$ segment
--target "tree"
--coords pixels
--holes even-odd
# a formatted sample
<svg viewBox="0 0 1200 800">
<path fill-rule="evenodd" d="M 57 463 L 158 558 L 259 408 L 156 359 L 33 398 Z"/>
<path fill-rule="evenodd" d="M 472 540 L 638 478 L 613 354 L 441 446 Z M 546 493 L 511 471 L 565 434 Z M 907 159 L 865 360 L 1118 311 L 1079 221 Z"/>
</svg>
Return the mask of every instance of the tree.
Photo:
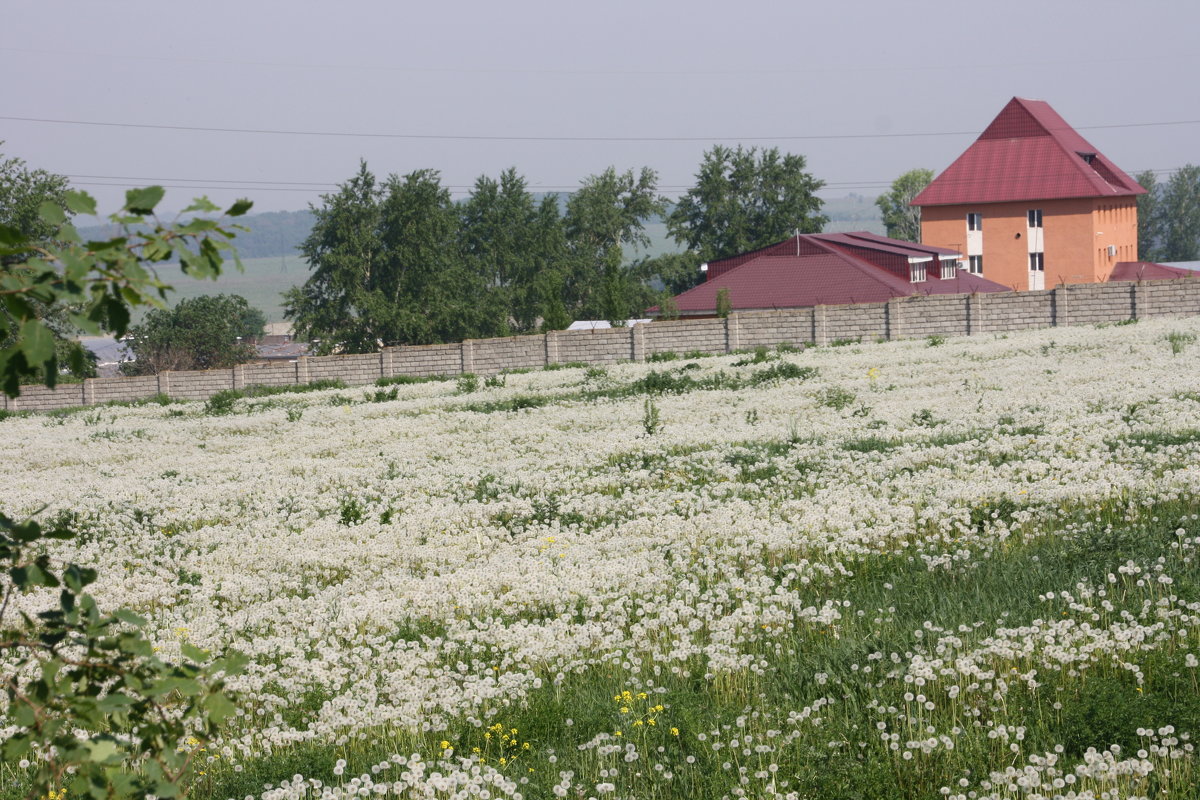
<svg viewBox="0 0 1200 800">
<path fill-rule="evenodd" d="M 806 161 L 802 155 L 781 154 L 776 147 L 759 151 L 757 147 L 731 149 L 719 145 L 706 152 L 696 177 L 696 183 L 680 200 L 668 218 L 668 229 L 674 239 L 705 262 L 728 257 L 776 243 L 797 233 L 817 233 L 828 220 L 819 214 L 823 202 L 815 194 L 825 184 L 805 171 Z"/>
<path fill-rule="evenodd" d="M 0 157 L 0 223 L 17 232 L 29 242 L 43 245 L 53 241 L 60 226 L 46 222 L 39 213 L 43 203 L 50 203 L 59 209 L 66 220 L 72 215 L 66 204 L 68 178 L 39 169 L 30 169 L 22 159 Z M 92 356 L 74 337 L 79 332 L 69 323 L 67 306 L 48 307 L 35 301 L 31 302 L 40 317 L 53 334 L 58 365 L 72 364 L 71 372 L 78 377 L 92 377 L 96 373 Z M 0 264 L 9 265 L 27 260 L 29 253 L 0 257 Z M 15 333 L 0 338 L 0 349 L 13 344 Z M 37 379 L 41 375 L 35 371 L 28 379 Z M 9 315 L 1 305 L 0 314 Z"/>
<path fill-rule="evenodd" d="M 482 306 L 483 278 L 464 269 L 458 246 L 458 212 L 435 170 L 419 170 L 402 178 L 392 175 L 380 186 L 364 161 L 356 175 L 333 194 L 322 196 L 322 207 L 313 207 L 316 224 L 301 248 L 313 271 L 307 283 L 285 294 L 286 316 L 293 321 L 297 335 L 312 341 L 317 352 L 370 352 L 385 344 L 424 344 L 468 338 L 487 328 L 488 309 Z"/>
<path fill-rule="evenodd" d="M 1189 164 L 1176 171 L 1166 183 L 1161 194 L 1158 223 L 1161 239 L 1160 259 L 1166 261 L 1190 261 L 1200 259 L 1200 166 Z"/>
<path fill-rule="evenodd" d="M 1133 176 L 1137 183 L 1147 190 L 1146 194 L 1137 196 L 1138 230 L 1138 260 L 1153 261 L 1158 260 L 1157 245 L 1160 238 L 1160 208 L 1161 188 L 1158 183 L 1156 175 L 1151 169 Z"/>
<path fill-rule="evenodd" d="M 168 370 L 195 370 L 229 368 L 254 358 L 255 351 L 251 341 L 262 335 L 265 325 L 265 316 L 260 310 L 251 307 L 243 296 L 222 294 L 185 299 L 172 308 L 151 310 L 142 323 L 133 327 L 130 332 L 129 348 L 137 359 L 121 365 L 125 374 L 136 375 L 156 374 Z"/>
<path fill-rule="evenodd" d="M 0 678 L 7 720 L 13 725 L 0 749 L 6 764 L 31 763 L 32 776 L 26 797 L 137 798 L 186 796 L 198 752 L 237 708 L 224 690 L 224 676 L 237 674 L 244 660 L 234 652 L 216 660 L 185 642 L 179 662 L 162 661 L 142 628 L 146 622 L 129 611 L 103 612 L 85 589 L 98 577 L 93 569 L 55 562 L 47 552 L 47 542 L 76 536 L 65 522 L 45 524 L 0 515 L 0 652 L 10 668 Z M 204 215 L 183 223 L 161 223 L 152 212 L 164 193 L 160 187 L 128 191 L 124 208 L 111 219 L 123 229 L 118 238 L 83 243 L 60 206 L 43 202 L 38 220 L 56 230 L 53 242 L 0 222 L 0 297 L 8 314 L 0 317 L 0 336 L 11 341 L 0 352 L 0 387 L 9 397 L 18 397 L 22 380 L 38 373 L 52 386 L 58 371 L 52 333 L 40 311 L 66 308 L 69 321 L 90 332 L 125 333 L 132 306 L 159 303 L 168 288 L 154 274 L 153 265 L 177 257 L 185 274 L 214 278 L 220 271 L 233 233 Z M 13 619 L 10 598 L 35 590 L 46 592 L 47 602 L 40 614 Z M 84 193 L 67 192 L 63 198 L 70 212 L 95 214 L 95 202 Z M 217 208 L 201 198 L 187 212 L 211 213 Z M 251 204 L 241 200 L 225 212 L 232 217 L 241 216 Z"/>
<path fill-rule="evenodd" d="M 502 173 L 498 181 L 484 176 L 477 179 L 473 192 L 460 206 L 459 241 L 465 269 L 481 281 L 484 288 L 482 302 L 484 311 L 482 335 L 504 335 L 511 332 L 524 333 L 535 330 L 544 307 L 537 284 L 539 276 L 557 265 L 563 258 L 563 242 L 556 198 L 548 197 L 539 205 L 527 190 L 525 180 L 511 168 Z"/>
<path fill-rule="evenodd" d="M 932 170 L 919 168 L 908 171 L 897 178 L 891 185 L 889 192 L 878 197 L 875 202 L 882 212 L 882 216 L 888 237 L 913 242 L 920 242 L 921 233 L 920 224 L 921 215 L 920 208 L 911 205 L 912 199 L 933 181 L 934 174 Z"/>
<path fill-rule="evenodd" d="M 648 247 L 650 242 L 645 230 L 646 220 L 665 211 L 665 200 L 657 194 L 657 174 L 651 168 L 643 168 L 637 176 L 632 169 L 620 174 L 610 166 L 603 173 L 586 178 L 579 189 L 569 197 L 564 223 L 572 269 L 566 280 L 566 291 L 571 301 L 569 308 L 574 316 L 624 322 L 648 306 L 649 292 L 625 264 L 625 246 Z"/>
</svg>

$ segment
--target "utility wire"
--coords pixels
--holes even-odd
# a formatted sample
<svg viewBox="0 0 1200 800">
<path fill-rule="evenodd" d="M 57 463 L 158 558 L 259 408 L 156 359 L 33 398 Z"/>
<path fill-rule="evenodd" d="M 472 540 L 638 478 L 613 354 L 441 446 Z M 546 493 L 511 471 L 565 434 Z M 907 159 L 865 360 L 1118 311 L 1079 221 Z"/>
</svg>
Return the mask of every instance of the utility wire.
<svg viewBox="0 0 1200 800">
<path fill-rule="evenodd" d="M 0 116 L 0 120 L 51 124 L 160 130 L 323 137 L 340 137 L 415 140 L 557 142 L 701 142 L 724 141 L 796 141 L 912 138 L 942 136 L 979 136 L 979 131 L 947 131 L 895 133 L 829 134 L 771 136 L 690 136 L 686 137 L 622 136 L 515 136 L 446 134 L 414 134 L 322 131 L 171 125 L 11 116 Z M 1093 130 L 1168 126 L 1200 124 L 1200 119 L 1154 122 L 1083 126 L 1076 126 L 1073 130 Z"/>
</svg>

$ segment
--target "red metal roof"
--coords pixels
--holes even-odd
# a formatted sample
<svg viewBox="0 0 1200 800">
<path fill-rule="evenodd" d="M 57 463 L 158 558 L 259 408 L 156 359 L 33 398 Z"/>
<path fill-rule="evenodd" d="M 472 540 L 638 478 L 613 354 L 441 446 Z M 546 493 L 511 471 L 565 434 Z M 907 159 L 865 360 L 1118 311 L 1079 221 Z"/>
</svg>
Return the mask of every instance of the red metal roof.
<svg viewBox="0 0 1200 800">
<path fill-rule="evenodd" d="M 908 295 L 1010 291 L 1010 288 L 959 270 L 954 279 L 941 279 L 936 257 L 943 255 L 960 255 L 957 251 L 899 241 L 864 232 L 801 235 L 759 250 L 709 264 L 708 281 L 675 297 L 676 306 L 683 315 L 715 314 L 717 292 L 728 288 L 732 310 L 764 310 L 838 304 L 877 302 Z M 927 280 L 914 284 L 883 267 L 899 256 L 903 259 L 935 259 L 926 263 Z"/>
<path fill-rule="evenodd" d="M 1044 101 L 1013 98 L 973 144 L 912 201 L 911 205 L 919 206 L 1138 195 L 1146 191 L 1076 132 Z"/>
<path fill-rule="evenodd" d="M 1200 273 L 1192 270 L 1150 262 L 1140 261 L 1133 262 L 1118 262 L 1109 276 L 1108 281 L 1133 281 L 1171 279 L 1190 278 L 1200 278 Z"/>
</svg>

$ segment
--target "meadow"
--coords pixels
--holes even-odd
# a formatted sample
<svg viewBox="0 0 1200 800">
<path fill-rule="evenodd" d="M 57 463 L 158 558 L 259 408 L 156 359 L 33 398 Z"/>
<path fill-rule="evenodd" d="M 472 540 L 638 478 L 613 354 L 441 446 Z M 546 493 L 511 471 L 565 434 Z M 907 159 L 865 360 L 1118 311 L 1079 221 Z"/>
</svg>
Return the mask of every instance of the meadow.
<svg viewBox="0 0 1200 800">
<path fill-rule="evenodd" d="M 555 369 L 177 403 L 94 408 L 0 419 L 0 512 L 70 521 L 83 535 L 51 552 L 98 568 L 97 600 L 148 617 L 160 653 L 171 656 L 186 642 L 219 654 L 233 648 L 250 657 L 249 671 L 232 679 L 241 712 L 199 757 L 190 796 L 206 799 L 388 798 L 1195 798 L 1194 736 L 1200 735 L 1200 320 L 1192 318 L 978 336 L 664 358 L 653 363 Z M 0 797 L 20 796 L 24 770 L 0 766 Z M 28 594 L 16 603 L 32 611 L 47 598 Z"/>
</svg>

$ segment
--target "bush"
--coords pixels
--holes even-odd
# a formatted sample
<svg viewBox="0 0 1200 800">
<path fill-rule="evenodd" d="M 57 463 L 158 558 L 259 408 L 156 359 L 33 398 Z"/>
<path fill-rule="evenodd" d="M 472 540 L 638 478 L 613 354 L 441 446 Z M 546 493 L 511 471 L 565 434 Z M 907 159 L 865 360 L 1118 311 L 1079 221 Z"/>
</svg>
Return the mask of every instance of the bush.
<svg viewBox="0 0 1200 800">
<path fill-rule="evenodd" d="M 233 389 L 229 389 L 220 391 L 210 397 L 205 403 L 204 413 L 211 416 L 225 415 L 233 412 L 237 400 L 242 399 L 246 396 L 241 390 Z"/>
</svg>

